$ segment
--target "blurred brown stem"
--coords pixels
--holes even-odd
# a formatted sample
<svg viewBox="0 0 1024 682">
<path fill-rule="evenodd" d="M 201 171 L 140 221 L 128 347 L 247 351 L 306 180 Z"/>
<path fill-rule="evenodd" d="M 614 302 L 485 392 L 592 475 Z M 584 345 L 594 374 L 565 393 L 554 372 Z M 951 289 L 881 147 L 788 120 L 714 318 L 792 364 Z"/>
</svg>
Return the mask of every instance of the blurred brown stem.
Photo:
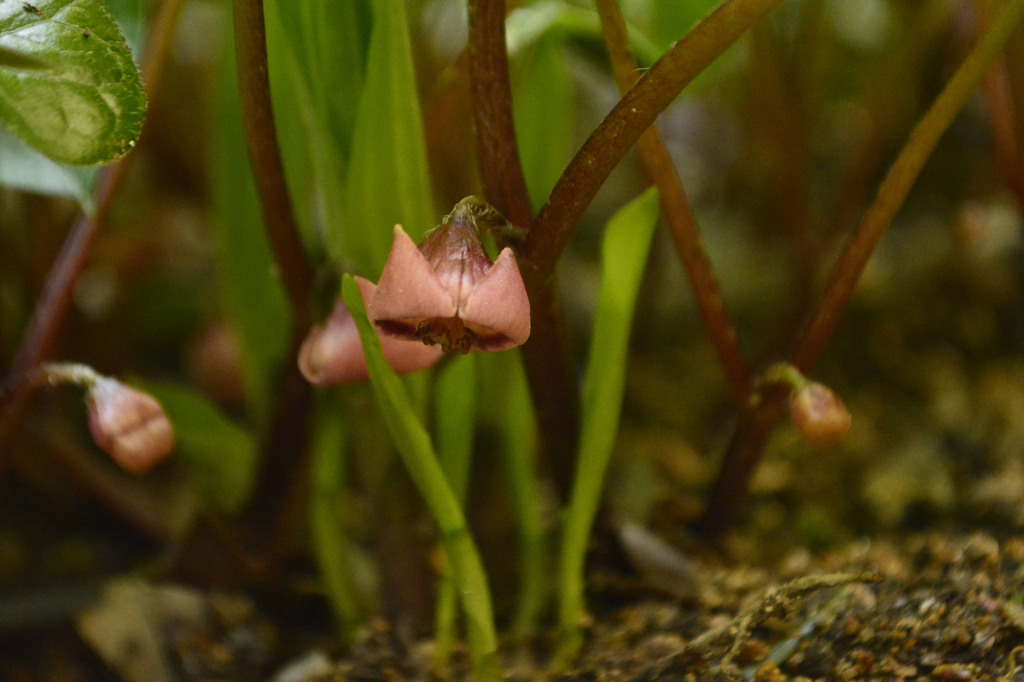
<svg viewBox="0 0 1024 682">
<path fill-rule="evenodd" d="M 91 217 L 83 213 L 78 215 L 49 273 L 20 346 L 16 354 L 0 395 L 0 460 L 7 450 L 14 430 L 23 416 L 36 389 L 31 379 L 36 366 L 50 358 L 69 310 L 73 288 L 89 258 L 97 238 L 107 224 L 113 204 L 135 156 L 131 151 L 114 164 L 100 170 L 95 192 L 95 211 Z M 159 87 L 162 71 L 184 0 L 165 0 L 161 4 L 148 34 L 147 49 L 142 62 L 141 74 L 147 97 L 152 100 Z"/>
<path fill-rule="evenodd" d="M 469 0 L 469 60 L 479 161 L 486 199 L 513 224 L 529 234 L 534 223 L 515 138 L 505 36 L 505 0 Z M 541 435 L 542 457 L 563 499 L 567 498 L 571 485 L 578 434 L 579 396 L 563 334 L 552 273 L 540 271 L 520 256 L 520 263 L 531 304 L 531 337 L 522 350 Z"/>
<path fill-rule="evenodd" d="M 273 114 L 269 80 L 263 0 L 233 0 L 235 46 L 243 123 L 251 165 L 269 241 L 290 306 L 292 318 L 289 357 L 294 358 L 303 337 L 311 324 L 313 273 L 299 235 L 297 222 L 286 183 Z M 310 455 L 307 424 L 312 390 L 299 372 L 296 362 L 288 362 L 283 369 L 270 434 L 264 445 L 264 454 L 249 503 L 242 516 L 243 524 L 260 543 L 259 555 L 253 563 L 261 569 L 255 577 L 261 580 L 272 580 L 303 516 L 302 504 L 309 483 Z"/>
<path fill-rule="evenodd" d="M 1024 0 L 1010 0 L 1002 6 L 991 27 L 972 50 L 932 105 L 911 131 L 909 138 L 891 166 L 874 199 L 834 268 L 821 299 L 799 340 L 789 362 L 806 375 L 832 336 L 841 314 L 874 249 L 887 230 L 926 161 L 940 138 L 999 55 L 1010 34 L 1024 14 Z M 729 526 L 744 498 L 748 483 L 774 425 L 783 414 L 784 395 L 775 390 L 769 390 L 763 395 L 754 394 L 744 406 L 705 511 L 697 525 L 697 530 L 710 539 L 717 538 Z"/>
<path fill-rule="evenodd" d="M 640 135 L 637 145 L 647 174 L 658 189 L 662 212 L 670 228 L 678 254 L 686 269 L 703 322 L 711 338 L 735 399 L 739 402 L 745 399 L 749 390 L 749 372 L 745 358 L 738 344 L 737 335 L 713 271 L 681 180 L 657 127 L 653 125 Z M 617 0 L 595 0 L 608 53 L 620 92 L 625 93 L 636 84 L 638 69 L 630 53 L 626 26 Z"/>
<path fill-rule="evenodd" d="M 313 273 L 300 239 L 298 227 L 285 179 L 272 108 L 269 80 L 265 26 L 262 0 L 234 0 L 233 7 L 235 46 L 243 123 L 248 151 L 270 245 L 278 267 L 282 283 L 291 305 L 294 326 L 306 330 L 311 320 L 309 311 L 313 282 Z"/>
<path fill-rule="evenodd" d="M 1019 128 L 1018 113 L 1015 109 L 1008 70 L 1005 58 L 999 60 L 986 75 L 982 84 L 982 90 L 988 106 L 992 129 L 992 141 L 991 146 L 997 169 L 1002 176 L 1007 187 L 1017 203 L 1019 212 L 1024 216 L 1024 151 L 1017 133 Z M 991 0 L 976 0 L 979 33 L 983 32 L 991 23 L 993 9 Z"/>
<path fill-rule="evenodd" d="M 469 63 L 479 161 L 487 201 L 499 211 L 515 226 L 528 232 L 532 224 L 532 213 L 516 144 L 511 102 L 511 93 L 505 36 L 505 0 L 469 0 Z"/>
<path fill-rule="evenodd" d="M 535 222 L 523 250 L 524 258 L 543 274 L 550 274 L 575 230 L 584 211 L 608 176 L 628 150 L 688 83 L 745 32 L 784 0 L 727 0 L 678 42 L 629 90 L 584 143 L 557 182 Z"/>
</svg>

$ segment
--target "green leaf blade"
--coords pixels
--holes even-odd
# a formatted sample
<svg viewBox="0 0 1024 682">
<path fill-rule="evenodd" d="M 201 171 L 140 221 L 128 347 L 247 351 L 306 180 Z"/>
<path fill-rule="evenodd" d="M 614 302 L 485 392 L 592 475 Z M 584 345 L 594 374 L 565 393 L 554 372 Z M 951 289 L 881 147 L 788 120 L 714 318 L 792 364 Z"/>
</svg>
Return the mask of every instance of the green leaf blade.
<svg viewBox="0 0 1024 682">
<path fill-rule="evenodd" d="M 581 435 L 576 476 L 567 513 L 562 545 L 560 624 L 561 638 L 559 657 L 564 661 L 573 656 L 581 643 L 579 624 L 583 609 L 584 561 L 587 542 L 600 499 L 605 474 L 618 430 L 626 368 L 628 345 L 636 298 L 656 225 L 659 209 L 657 189 L 652 188 L 624 207 L 609 221 L 602 244 L 602 278 L 582 395 Z"/>
<path fill-rule="evenodd" d="M 217 142 L 208 155 L 212 191 L 214 255 L 222 308 L 227 323 L 238 341 L 247 399 L 254 424 L 265 426 L 272 405 L 274 387 L 283 363 L 295 361 L 286 357 L 290 314 L 281 281 L 275 275 L 275 264 L 267 238 L 245 147 L 233 53 L 229 48 L 225 56 L 225 63 L 215 101 L 214 131 Z"/>
<path fill-rule="evenodd" d="M 173 426 L 175 434 L 175 457 L 183 461 L 204 503 L 224 513 L 231 514 L 238 512 L 251 491 L 254 469 L 257 458 L 256 442 L 246 430 L 226 417 L 217 407 L 195 391 L 168 384 L 132 381 L 159 401 Z"/>
<path fill-rule="evenodd" d="M 434 223 L 434 209 L 426 156 L 426 146 L 404 2 L 376 0 L 373 4 L 373 27 L 370 39 L 365 80 L 356 115 L 347 179 L 346 224 L 338 226 L 338 234 L 328 234 L 328 246 L 336 262 L 350 262 L 373 280 L 379 273 L 390 249 L 394 224 L 401 224 L 417 243 Z"/>
<path fill-rule="evenodd" d="M 15 136 L 55 161 L 72 165 L 91 165 L 111 162 L 127 153 L 138 138 L 146 108 L 146 96 L 131 54 L 116 23 L 100 0 L 40 0 L 36 3 L 6 2 L 0 8 L 0 47 L 6 56 L 17 55 L 18 59 L 0 59 L 0 122 Z"/>
<path fill-rule="evenodd" d="M 344 275 L 342 283 L 342 296 L 357 326 L 373 390 L 390 435 L 412 480 L 416 485 L 439 528 L 446 552 L 451 563 L 466 621 L 467 635 L 476 678 L 480 680 L 501 680 L 501 675 L 490 592 L 483 566 L 456 496 L 449 485 L 435 452 L 429 435 L 418 418 L 409 397 L 400 380 L 383 356 L 380 341 L 369 320 L 356 281 L 349 275 Z"/>
</svg>

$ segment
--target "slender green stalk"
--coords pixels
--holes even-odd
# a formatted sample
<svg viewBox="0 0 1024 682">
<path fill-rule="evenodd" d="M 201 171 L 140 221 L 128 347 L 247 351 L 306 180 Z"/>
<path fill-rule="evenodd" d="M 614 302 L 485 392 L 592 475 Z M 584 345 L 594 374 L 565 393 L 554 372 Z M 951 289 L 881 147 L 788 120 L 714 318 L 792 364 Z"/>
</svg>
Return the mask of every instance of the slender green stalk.
<svg viewBox="0 0 1024 682">
<path fill-rule="evenodd" d="M 542 273 L 550 274 L 575 230 L 584 211 L 610 173 L 641 135 L 669 105 L 687 84 L 719 56 L 747 30 L 785 0 L 727 0 L 720 7 L 702 21 L 659 60 L 619 102 L 590 136 L 572 160 L 552 191 L 536 220 L 523 249 L 524 258 Z"/>
<path fill-rule="evenodd" d="M 465 355 L 456 358 L 439 372 L 435 393 L 434 419 L 437 448 L 440 463 L 452 490 L 460 505 L 464 508 L 470 474 L 476 411 L 476 394 L 477 376 L 475 355 Z M 455 619 L 458 605 L 455 579 L 446 556 L 437 598 L 434 635 L 435 663 L 440 667 L 446 666 L 456 635 Z"/>
<path fill-rule="evenodd" d="M 313 454 L 310 505 L 310 529 L 313 550 L 338 629 L 344 642 L 350 642 L 360 621 L 358 602 L 351 580 L 352 574 L 349 559 L 348 538 L 341 516 L 340 508 L 344 498 L 346 483 L 344 460 L 344 426 L 331 395 L 323 395 L 318 401 L 316 422 L 319 426 L 312 445 Z"/>
<path fill-rule="evenodd" d="M 549 594 L 545 580 L 546 555 L 544 529 L 540 511 L 537 480 L 533 465 L 533 458 L 536 427 L 528 387 L 521 363 L 517 361 L 513 365 L 514 373 L 509 379 L 506 407 L 503 412 L 504 453 L 514 508 L 519 527 L 520 577 L 519 596 L 511 627 L 514 639 L 523 642 L 534 633 L 538 619 Z"/>
<path fill-rule="evenodd" d="M 582 644 L 580 625 L 584 610 L 585 558 L 587 543 L 600 500 L 606 470 L 617 434 L 625 377 L 629 337 L 636 298 L 658 215 L 658 193 L 652 189 L 619 211 L 607 225 L 602 246 L 602 278 L 583 392 L 583 418 L 576 476 L 565 520 L 561 549 L 559 629 L 560 639 L 557 659 L 562 665 L 574 657 Z"/>
<path fill-rule="evenodd" d="M 383 358 L 379 340 L 368 319 L 355 279 L 345 274 L 342 284 L 343 297 L 357 325 L 367 364 L 373 389 L 390 435 L 411 477 L 424 499 L 437 525 L 457 584 L 465 618 L 471 657 L 476 678 L 483 681 L 501 680 L 501 673 L 490 593 L 484 569 L 460 506 L 437 459 L 430 437 L 415 415 L 415 410 L 401 382 Z"/>
</svg>

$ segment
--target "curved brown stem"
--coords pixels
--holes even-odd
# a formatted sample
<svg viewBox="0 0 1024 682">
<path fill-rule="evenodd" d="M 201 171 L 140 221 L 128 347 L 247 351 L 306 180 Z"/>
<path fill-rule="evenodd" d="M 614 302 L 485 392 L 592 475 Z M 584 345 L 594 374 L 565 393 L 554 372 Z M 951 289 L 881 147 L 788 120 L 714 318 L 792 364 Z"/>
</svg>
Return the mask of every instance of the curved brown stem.
<svg viewBox="0 0 1024 682">
<path fill-rule="evenodd" d="M 272 108 L 269 80 L 265 26 L 262 0 L 234 0 L 233 9 L 235 46 L 243 123 L 250 161 L 268 237 L 293 314 L 293 326 L 307 329 L 311 320 L 309 309 L 314 276 L 302 243 L 286 182 Z"/>
<path fill-rule="evenodd" d="M 748 29 L 785 0 L 727 0 L 666 53 L 625 95 L 590 136 L 574 157 L 556 184 L 537 218 L 523 249 L 524 258 L 544 273 L 550 273 L 575 230 L 584 211 L 608 176 L 628 150 L 688 83 Z"/>
<path fill-rule="evenodd" d="M 96 240 L 108 221 L 113 203 L 136 155 L 130 152 L 116 163 L 100 171 L 95 194 L 95 212 L 91 217 L 81 213 L 75 221 L 49 274 L 0 395 L 0 459 L 7 447 L 11 434 L 27 408 L 35 389 L 31 380 L 32 372 L 37 365 L 49 359 L 70 307 L 72 290 L 90 255 Z M 161 6 L 149 32 L 148 47 L 141 70 L 147 97 L 152 99 L 159 86 L 161 74 L 184 0 L 166 0 Z"/>
<path fill-rule="evenodd" d="M 469 4 L 469 60 L 479 161 L 487 200 L 528 236 L 534 223 L 515 139 L 505 37 L 505 0 L 471 0 Z M 520 263 L 531 304 L 531 337 L 522 349 L 541 436 L 542 460 L 546 463 L 560 494 L 565 500 L 571 487 L 578 434 L 579 410 L 578 386 L 573 376 L 557 306 L 557 298 L 551 273 L 539 271 L 533 264 L 520 257 Z"/>
<path fill-rule="evenodd" d="M 833 332 L 840 316 L 874 249 L 889 227 L 925 163 L 944 132 L 997 58 L 1003 46 L 1024 12 L 1024 0 L 1011 0 L 1002 7 L 990 30 L 985 33 L 929 109 L 912 130 L 908 140 L 891 166 L 872 203 L 834 268 L 823 295 L 792 356 L 792 364 L 805 373 L 813 366 Z"/>
<path fill-rule="evenodd" d="M 1016 201 L 1020 212 L 1024 216 L 1024 149 L 1018 136 L 1018 113 L 1015 108 L 1007 65 L 1005 58 L 999 60 L 986 75 L 982 84 L 982 91 L 987 102 L 992 128 L 992 140 L 991 147 L 997 170 L 1002 176 L 1006 186 Z M 983 31 L 991 22 L 993 9 L 991 0 L 976 0 L 975 4 L 978 11 L 979 31 Z"/>
<path fill-rule="evenodd" d="M 662 213 L 670 228 L 678 254 L 685 267 L 704 324 L 712 341 L 736 401 L 744 400 L 750 388 L 748 365 L 737 340 L 737 335 L 713 271 L 681 180 L 657 127 L 653 125 L 640 136 L 637 144 L 644 166 L 652 182 L 658 187 Z M 619 89 L 625 94 L 637 82 L 637 66 L 630 53 L 625 22 L 616 0 L 595 0 L 606 45 Z"/>
<path fill-rule="evenodd" d="M 269 242 L 290 304 L 292 317 L 289 357 L 295 357 L 302 339 L 311 324 L 311 306 L 314 276 L 301 239 L 286 182 L 273 114 L 269 80 L 263 0 L 233 0 L 235 46 L 243 123 L 251 165 Z M 288 362 L 283 369 L 270 433 L 264 445 L 264 455 L 249 502 L 242 515 L 243 524 L 260 543 L 259 556 L 253 563 L 262 567 L 258 580 L 270 580 L 274 577 L 302 515 L 302 505 L 309 482 L 310 456 L 308 425 L 311 388 L 301 375 L 295 362 Z"/>
<path fill-rule="evenodd" d="M 798 342 L 789 362 L 806 374 L 816 361 L 833 333 L 839 318 L 874 248 L 885 233 L 939 139 L 997 58 L 1011 32 L 1024 14 L 1024 0 L 1011 0 L 1003 5 L 990 30 L 985 33 L 929 109 L 912 130 L 908 140 L 891 166 L 874 199 L 835 267 L 820 301 Z M 715 539 L 729 526 L 745 496 L 747 485 L 773 427 L 783 413 L 784 397 L 769 390 L 764 396 L 754 395 L 744 407 L 704 513 L 695 527 L 707 538 Z"/>
<path fill-rule="evenodd" d="M 487 201 L 517 227 L 528 232 L 532 225 L 532 212 L 516 144 L 512 112 L 512 103 L 505 36 L 505 0 L 469 0 L 469 62 L 479 163 Z"/>
</svg>

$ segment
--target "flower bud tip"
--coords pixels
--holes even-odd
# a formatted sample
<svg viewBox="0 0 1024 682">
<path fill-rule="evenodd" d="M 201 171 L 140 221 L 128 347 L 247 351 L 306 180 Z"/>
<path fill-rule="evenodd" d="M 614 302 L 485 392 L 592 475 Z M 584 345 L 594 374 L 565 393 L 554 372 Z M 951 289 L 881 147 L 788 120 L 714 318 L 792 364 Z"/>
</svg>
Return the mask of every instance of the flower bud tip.
<svg viewBox="0 0 1024 682">
<path fill-rule="evenodd" d="M 100 377 L 91 388 L 87 397 L 89 430 L 96 444 L 107 453 L 122 469 L 135 474 L 145 473 L 169 456 L 174 447 L 174 433 L 170 422 L 159 403 L 150 395 L 129 387 L 114 379 Z"/>
<path fill-rule="evenodd" d="M 842 401 L 828 387 L 816 382 L 809 382 L 802 388 L 794 392 L 790 400 L 790 418 L 795 427 L 812 447 L 827 448 L 836 445 L 845 437 L 851 425 L 851 415 Z"/>
</svg>

